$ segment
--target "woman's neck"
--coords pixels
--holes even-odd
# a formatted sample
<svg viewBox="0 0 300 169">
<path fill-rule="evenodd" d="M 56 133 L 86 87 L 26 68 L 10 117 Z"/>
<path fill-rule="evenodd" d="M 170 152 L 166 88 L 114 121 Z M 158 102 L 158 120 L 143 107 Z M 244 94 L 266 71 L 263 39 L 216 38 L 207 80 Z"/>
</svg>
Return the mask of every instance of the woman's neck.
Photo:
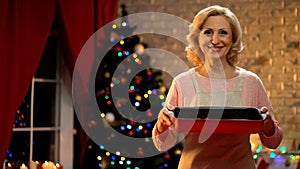
<svg viewBox="0 0 300 169">
<path fill-rule="evenodd" d="M 234 77 L 238 75 L 239 73 L 237 67 L 229 65 L 227 62 L 225 64 L 221 63 L 208 64 L 207 61 L 206 63 L 202 65 L 197 67 L 196 70 L 200 75 L 210 78 L 215 79 L 229 79 Z"/>
</svg>

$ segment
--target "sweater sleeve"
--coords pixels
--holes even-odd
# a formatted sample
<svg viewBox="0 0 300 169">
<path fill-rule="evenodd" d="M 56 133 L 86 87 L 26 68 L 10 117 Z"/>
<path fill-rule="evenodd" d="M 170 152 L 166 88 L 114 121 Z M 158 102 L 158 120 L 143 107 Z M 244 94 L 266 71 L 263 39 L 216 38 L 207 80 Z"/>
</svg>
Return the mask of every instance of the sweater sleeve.
<svg viewBox="0 0 300 169">
<path fill-rule="evenodd" d="M 166 151 L 171 148 L 175 145 L 177 141 L 177 137 L 178 133 L 174 126 L 169 127 L 169 129 L 164 132 L 160 133 L 158 131 L 156 125 L 155 125 L 152 131 L 152 139 L 155 146 L 159 151 Z M 172 104 L 173 106 L 177 106 L 177 101 L 178 95 L 176 82 L 174 80 L 172 83 L 166 99 L 166 105 L 168 104 Z"/>
<path fill-rule="evenodd" d="M 155 146 L 159 151 L 166 151 L 171 148 L 176 144 L 177 138 L 177 132 L 175 128 L 173 127 L 168 127 L 170 128 L 166 131 L 162 133 L 158 133 L 156 126 L 157 125 L 155 125 L 152 131 L 152 139 Z"/>
<path fill-rule="evenodd" d="M 270 100 L 268 96 L 265 88 L 262 82 L 259 78 L 260 77 L 256 77 L 256 82 L 257 88 L 256 86 L 257 92 L 257 107 L 260 108 L 264 106 L 266 106 L 272 118 L 274 124 L 275 130 L 274 134 L 271 136 L 267 136 L 262 132 L 259 133 L 260 139 L 263 145 L 269 148 L 273 149 L 277 148 L 280 144 L 282 140 L 283 136 L 282 130 L 280 127 L 278 122 L 275 118 L 275 114 Z"/>
<path fill-rule="evenodd" d="M 283 137 L 282 130 L 279 126 L 279 124 L 277 120 L 273 120 L 275 128 L 275 131 L 273 135 L 271 136 L 267 136 L 262 132 L 259 133 L 259 134 L 262 144 L 269 148 L 274 149 L 276 149 L 280 144 Z"/>
</svg>

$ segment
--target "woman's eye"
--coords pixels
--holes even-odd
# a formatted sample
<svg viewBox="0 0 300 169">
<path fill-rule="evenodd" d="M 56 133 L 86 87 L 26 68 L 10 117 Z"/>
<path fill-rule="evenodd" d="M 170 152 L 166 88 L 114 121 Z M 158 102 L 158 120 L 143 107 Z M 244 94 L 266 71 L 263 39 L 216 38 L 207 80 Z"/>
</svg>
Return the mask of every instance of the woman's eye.
<svg viewBox="0 0 300 169">
<path fill-rule="evenodd" d="M 225 35 L 229 34 L 228 33 L 226 30 L 222 30 L 221 29 L 220 34 Z"/>
<path fill-rule="evenodd" d="M 213 34 L 212 33 L 212 31 L 210 30 L 206 30 L 205 29 L 204 34 L 209 35 Z"/>
</svg>

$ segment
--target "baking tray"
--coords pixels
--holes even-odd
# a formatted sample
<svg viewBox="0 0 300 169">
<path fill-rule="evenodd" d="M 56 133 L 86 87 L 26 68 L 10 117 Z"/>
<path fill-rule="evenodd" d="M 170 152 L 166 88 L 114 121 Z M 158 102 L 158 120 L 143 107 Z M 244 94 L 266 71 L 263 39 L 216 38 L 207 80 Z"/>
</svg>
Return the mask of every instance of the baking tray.
<svg viewBox="0 0 300 169">
<path fill-rule="evenodd" d="M 252 133 L 257 133 L 261 131 L 263 126 L 263 121 L 266 117 L 266 114 L 261 114 L 258 108 L 251 107 L 202 107 L 176 107 L 171 113 L 176 117 L 175 124 L 175 128 L 180 132 L 198 132 L 227 134 Z"/>
</svg>

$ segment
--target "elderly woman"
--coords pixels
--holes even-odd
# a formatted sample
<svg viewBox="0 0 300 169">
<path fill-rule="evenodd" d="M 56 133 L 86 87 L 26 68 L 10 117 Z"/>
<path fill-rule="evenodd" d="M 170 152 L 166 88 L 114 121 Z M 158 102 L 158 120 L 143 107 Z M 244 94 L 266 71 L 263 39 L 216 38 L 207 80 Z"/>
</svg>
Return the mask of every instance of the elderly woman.
<svg viewBox="0 0 300 169">
<path fill-rule="evenodd" d="M 278 147 L 282 139 L 282 131 L 278 123 L 275 119 L 271 103 L 260 78 L 255 74 L 237 66 L 238 60 L 243 48 L 241 27 L 237 18 L 229 9 L 219 6 L 211 6 L 198 12 L 193 20 L 187 38 L 189 45 L 186 50 L 188 59 L 196 65 L 188 71 L 182 73 L 173 79 L 166 101 L 166 105 L 160 112 L 155 126 L 152 131 L 154 143 L 158 150 L 162 151 L 166 151 L 177 143 L 178 133 L 174 127 L 174 117 L 170 115 L 168 110 L 172 110 L 178 106 L 184 107 L 199 106 L 241 106 L 258 108 L 262 112 L 266 113 L 267 116 L 263 123 L 262 131 L 258 134 L 263 145 L 269 148 L 274 148 Z M 179 169 L 255 169 L 255 164 L 252 155 L 250 141 L 250 134 L 246 133 L 238 134 L 221 134 L 213 133 L 205 139 L 199 139 L 201 133 L 193 133 L 186 134 L 183 142 L 184 146 L 181 158 L 179 164 Z M 213 95 L 219 92 L 224 92 L 225 99 L 214 99 Z"/>
</svg>

